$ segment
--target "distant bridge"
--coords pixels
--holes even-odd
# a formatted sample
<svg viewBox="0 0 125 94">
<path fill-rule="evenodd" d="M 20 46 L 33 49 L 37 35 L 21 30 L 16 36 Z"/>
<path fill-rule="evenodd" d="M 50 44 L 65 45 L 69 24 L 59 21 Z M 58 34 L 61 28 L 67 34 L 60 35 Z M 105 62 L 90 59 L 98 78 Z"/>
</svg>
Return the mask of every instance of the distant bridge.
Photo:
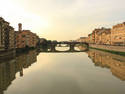
<svg viewBox="0 0 125 94">
<path fill-rule="evenodd" d="M 67 48 L 68 45 L 69 49 L 68 51 L 63 51 L 64 52 L 79 52 L 74 49 L 76 45 L 85 45 L 87 50 L 89 48 L 89 44 L 85 42 L 72 42 L 66 41 L 62 42 L 61 40 L 61 42 L 53 41 L 50 43 L 47 44 L 50 46 L 50 51 L 48 52 L 58 52 L 56 49 L 56 47 L 64 47 L 66 47 L 61 45 L 65 44 Z M 60 52 L 61 52 L 60 50 L 59 53 Z M 60 46 L 58 46 L 58 45 L 59 45 Z"/>
</svg>

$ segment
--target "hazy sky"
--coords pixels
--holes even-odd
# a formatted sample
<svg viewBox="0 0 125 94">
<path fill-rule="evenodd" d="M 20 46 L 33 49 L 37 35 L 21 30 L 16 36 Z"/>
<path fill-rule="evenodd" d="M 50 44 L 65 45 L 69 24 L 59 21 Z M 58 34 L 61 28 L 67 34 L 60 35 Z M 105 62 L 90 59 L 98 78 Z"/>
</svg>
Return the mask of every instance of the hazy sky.
<svg viewBox="0 0 125 94">
<path fill-rule="evenodd" d="M 6 20 L 10 22 L 13 27 L 17 30 L 17 26 L 18 22 L 23 24 L 23 29 L 28 29 L 36 33 L 41 37 L 54 40 L 65 40 L 76 39 L 82 36 L 87 36 L 89 32 L 90 34 L 94 28 L 103 27 L 101 26 L 107 27 L 111 27 L 111 26 L 125 21 L 125 0 L 1 0 L 0 5 L 0 16 L 1 16 Z"/>
</svg>

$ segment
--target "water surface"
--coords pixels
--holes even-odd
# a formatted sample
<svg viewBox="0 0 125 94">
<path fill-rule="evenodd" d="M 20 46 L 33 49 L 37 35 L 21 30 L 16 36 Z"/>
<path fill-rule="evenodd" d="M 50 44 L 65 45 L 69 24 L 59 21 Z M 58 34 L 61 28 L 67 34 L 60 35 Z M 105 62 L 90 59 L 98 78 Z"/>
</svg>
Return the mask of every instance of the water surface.
<svg viewBox="0 0 125 94">
<path fill-rule="evenodd" d="M 19 55 L 16 58 L 2 62 L 2 60 L 0 64 L 0 94 L 124 94 L 125 92 L 125 60 L 123 56 L 115 55 L 95 50 L 90 50 L 86 52 L 68 53 L 47 53 L 43 52 L 39 53 L 34 50 L 27 53 Z"/>
</svg>

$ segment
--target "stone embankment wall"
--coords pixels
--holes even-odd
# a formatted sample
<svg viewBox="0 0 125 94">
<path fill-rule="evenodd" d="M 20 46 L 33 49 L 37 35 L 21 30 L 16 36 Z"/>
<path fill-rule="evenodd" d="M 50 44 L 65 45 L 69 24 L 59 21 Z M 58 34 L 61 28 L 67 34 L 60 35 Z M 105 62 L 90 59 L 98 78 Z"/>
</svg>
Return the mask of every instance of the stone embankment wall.
<svg viewBox="0 0 125 94">
<path fill-rule="evenodd" d="M 117 46 L 105 45 L 99 45 L 93 44 L 89 44 L 90 47 L 95 48 L 107 50 L 111 51 L 124 52 L 125 52 L 125 46 Z"/>
<path fill-rule="evenodd" d="M 7 51 L 3 51 L 1 52 L 0 50 L 0 62 L 1 64 L 1 60 L 6 60 L 7 58 L 7 60 L 15 57 L 16 53 L 16 51 L 14 50 L 11 50 Z"/>
</svg>

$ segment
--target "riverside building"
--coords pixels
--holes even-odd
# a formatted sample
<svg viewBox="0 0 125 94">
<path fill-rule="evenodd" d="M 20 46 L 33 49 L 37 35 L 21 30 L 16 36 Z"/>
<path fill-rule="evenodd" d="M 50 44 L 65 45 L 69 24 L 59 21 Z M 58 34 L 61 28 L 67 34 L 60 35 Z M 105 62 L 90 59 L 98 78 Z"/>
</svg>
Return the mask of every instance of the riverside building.
<svg viewBox="0 0 125 94">
<path fill-rule="evenodd" d="M 0 51 L 6 50 L 10 50 L 15 49 L 15 32 L 13 27 L 9 25 L 9 22 L 5 21 L 1 16 L 0 19 Z"/>
<path fill-rule="evenodd" d="M 115 25 L 113 27 L 111 30 L 111 44 L 114 45 L 125 45 L 125 22 L 123 22 L 123 23 Z"/>
</svg>

